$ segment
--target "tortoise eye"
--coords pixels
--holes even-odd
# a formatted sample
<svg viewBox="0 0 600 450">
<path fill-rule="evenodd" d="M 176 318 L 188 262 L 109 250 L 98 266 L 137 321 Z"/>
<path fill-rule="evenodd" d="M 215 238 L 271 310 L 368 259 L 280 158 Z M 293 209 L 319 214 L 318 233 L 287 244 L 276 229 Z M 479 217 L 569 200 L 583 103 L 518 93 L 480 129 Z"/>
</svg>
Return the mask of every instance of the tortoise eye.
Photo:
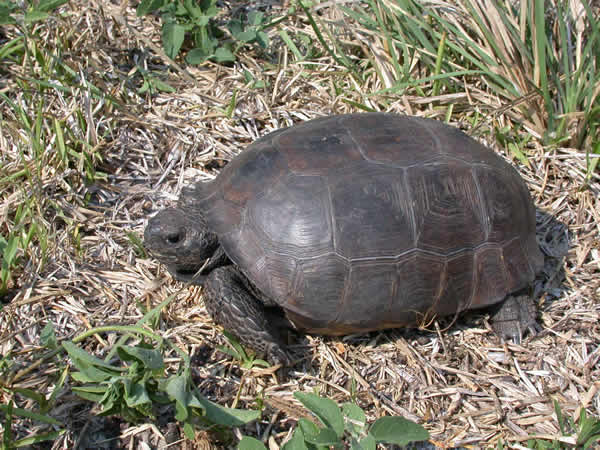
<svg viewBox="0 0 600 450">
<path fill-rule="evenodd" d="M 167 235 L 166 237 L 166 241 L 170 244 L 175 244 L 179 243 L 182 239 L 184 235 L 184 231 L 180 231 L 178 232 L 172 233 Z"/>
</svg>

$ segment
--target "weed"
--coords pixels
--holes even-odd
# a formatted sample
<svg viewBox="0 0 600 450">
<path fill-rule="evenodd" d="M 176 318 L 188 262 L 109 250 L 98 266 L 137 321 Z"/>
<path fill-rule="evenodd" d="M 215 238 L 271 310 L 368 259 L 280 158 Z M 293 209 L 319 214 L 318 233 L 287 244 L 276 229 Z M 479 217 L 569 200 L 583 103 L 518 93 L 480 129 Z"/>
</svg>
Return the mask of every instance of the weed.
<svg viewBox="0 0 600 450">
<path fill-rule="evenodd" d="M 143 327 L 170 301 L 170 299 L 147 313 L 136 326 L 111 326 L 92 329 L 72 340 L 61 343 L 78 371 L 72 374 L 73 380 L 80 384 L 72 390 L 82 398 L 99 404 L 102 408 L 100 415 L 117 415 L 131 422 L 155 418 L 155 405 L 172 404 L 175 409 L 175 419 L 180 422 L 187 437 L 193 440 L 195 427 L 206 428 L 216 424 L 227 427 L 240 426 L 261 416 L 259 411 L 228 408 L 223 407 L 206 399 L 195 386 L 191 377 L 191 362 L 189 356 L 176 345 Z M 75 344 L 97 333 L 124 333 L 104 360 L 98 358 L 88 353 Z M 176 352 L 181 359 L 180 367 L 172 374 L 167 376 L 162 353 L 167 348 Z M 126 340 L 136 339 L 134 345 L 125 345 Z"/>
<path fill-rule="evenodd" d="M 507 106 L 497 110 L 494 114 L 504 113 L 509 109 L 516 113 L 513 120 L 516 127 L 523 128 L 547 145 L 563 144 L 584 150 L 588 155 L 588 175 L 596 169 L 600 120 L 600 110 L 597 105 L 597 97 L 600 92 L 600 22 L 586 2 L 534 1 L 505 2 L 476 0 L 463 1 L 454 8 L 436 7 L 414 0 L 402 0 L 395 2 L 379 2 L 368 0 L 369 8 L 339 6 L 347 16 L 385 39 L 387 59 L 366 54 L 387 87 L 374 94 L 401 94 L 409 88 L 416 88 L 419 95 L 427 96 L 475 89 L 482 95 L 489 95 L 492 109 L 492 98 L 501 98 Z M 414 78 L 416 65 L 426 69 L 424 77 Z M 395 81 L 390 83 L 383 73 L 394 73 Z"/>
<path fill-rule="evenodd" d="M 255 359 L 255 355 L 248 355 L 248 354 L 239 342 L 231 333 L 224 331 L 224 334 L 231 348 L 219 346 L 220 351 L 229 355 L 240 362 L 243 369 L 251 369 L 258 366 L 269 367 L 269 363 L 261 359 Z"/>
<path fill-rule="evenodd" d="M 259 11 L 250 11 L 245 19 L 233 18 L 228 23 L 227 28 L 231 37 L 227 38 L 225 32 L 216 23 L 215 19 L 219 12 L 216 0 L 203 0 L 198 2 L 191 0 L 144 0 L 139 4 L 136 12 L 139 17 L 156 11 L 160 14 L 162 21 L 162 41 L 165 52 L 169 58 L 175 59 L 180 52 L 187 36 L 191 41 L 192 49 L 187 52 L 185 58 L 189 64 L 200 64 L 208 60 L 212 60 L 221 63 L 235 61 L 237 52 L 243 45 L 256 43 L 262 48 L 266 48 L 269 44 L 269 38 L 264 30 L 274 24 L 266 22 L 265 14 Z"/>
<path fill-rule="evenodd" d="M 283 445 L 282 450 L 311 449 L 344 448 L 374 450 L 379 443 L 386 444 L 406 445 L 412 442 L 423 441 L 429 439 L 429 433 L 420 425 L 401 417 L 382 417 L 367 427 L 365 412 L 356 403 L 344 403 L 340 408 L 333 400 L 310 393 L 295 392 L 294 396 L 320 420 L 322 427 L 307 419 L 301 418 L 290 440 Z M 262 450 L 266 448 L 259 440 L 245 436 L 240 442 L 238 449 L 243 450 Z"/>
</svg>

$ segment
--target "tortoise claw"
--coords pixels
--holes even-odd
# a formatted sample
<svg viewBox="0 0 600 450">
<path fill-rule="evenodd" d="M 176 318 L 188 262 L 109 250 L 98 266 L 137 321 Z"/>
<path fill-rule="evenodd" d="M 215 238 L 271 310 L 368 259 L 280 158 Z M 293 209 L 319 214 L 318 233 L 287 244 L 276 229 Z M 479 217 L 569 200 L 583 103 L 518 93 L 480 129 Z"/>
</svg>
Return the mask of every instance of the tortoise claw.
<svg viewBox="0 0 600 450">
<path fill-rule="evenodd" d="M 278 344 L 274 343 L 268 346 L 267 352 L 267 358 L 271 363 L 275 365 L 288 366 L 291 364 L 291 360 L 287 352 L 282 349 Z"/>
<path fill-rule="evenodd" d="M 492 316 L 492 327 L 502 340 L 506 339 L 510 340 L 516 344 L 520 344 L 526 331 L 533 337 L 542 330 L 536 319 L 536 310 L 534 302 L 527 296 L 520 296 L 516 297 L 510 296 L 504 301 Z"/>
</svg>

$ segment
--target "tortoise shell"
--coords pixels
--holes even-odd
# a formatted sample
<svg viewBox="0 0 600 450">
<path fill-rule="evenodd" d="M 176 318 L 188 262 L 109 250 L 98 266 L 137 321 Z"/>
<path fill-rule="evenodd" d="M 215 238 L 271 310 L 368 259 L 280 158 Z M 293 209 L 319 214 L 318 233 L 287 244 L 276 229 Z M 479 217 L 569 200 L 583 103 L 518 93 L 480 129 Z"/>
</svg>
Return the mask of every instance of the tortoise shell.
<svg viewBox="0 0 600 450">
<path fill-rule="evenodd" d="M 194 187 L 194 199 L 204 210 L 208 224 L 217 235 L 228 256 L 266 297 L 283 307 L 298 329 L 324 334 L 340 334 L 426 323 L 434 317 L 491 305 L 531 283 L 544 261 L 535 237 L 535 210 L 526 186 L 516 170 L 495 153 L 457 129 L 434 120 L 380 113 L 335 116 L 317 119 L 271 133 L 255 142 L 227 165 L 213 182 Z"/>
</svg>

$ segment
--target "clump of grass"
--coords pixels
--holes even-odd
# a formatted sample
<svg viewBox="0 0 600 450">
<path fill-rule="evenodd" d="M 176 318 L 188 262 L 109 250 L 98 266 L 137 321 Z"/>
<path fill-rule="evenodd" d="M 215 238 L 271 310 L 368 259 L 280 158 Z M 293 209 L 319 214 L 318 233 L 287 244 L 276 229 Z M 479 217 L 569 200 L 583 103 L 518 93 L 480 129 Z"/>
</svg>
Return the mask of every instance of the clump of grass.
<svg viewBox="0 0 600 450">
<path fill-rule="evenodd" d="M 432 97 L 433 104 L 441 100 L 439 95 L 467 92 L 479 101 L 479 109 L 488 104 L 487 114 L 506 114 L 512 119 L 515 129 L 524 129 L 545 145 L 564 145 L 587 151 L 588 157 L 588 171 L 595 170 L 597 163 L 600 117 L 597 99 L 600 92 L 600 22 L 588 3 L 583 1 L 565 2 L 556 0 L 547 2 L 541 0 L 510 2 L 472 0 L 456 3 L 426 3 L 413 0 L 383 1 L 367 0 L 367 7 L 353 6 L 339 6 L 349 19 L 358 22 L 362 28 L 373 32 L 373 52 L 365 54 L 384 88 L 371 95 L 398 96 L 413 88 L 419 96 Z"/>
<path fill-rule="evenodd" d="M 0 10 L 0 21 L 6 25 L 7 37 L 0 47 L 1 72 L 10 85 L 0 95 L 2 114 L 0 124 L 2 151 L 0 170 L 1 201 L 6 211 L 0 224 L 0 298 L 19 285 L 16 281 L 26 267 L 35 267 L 36 274 L 42 269 L 53 246 L 54 232 L 57 227 L 67 226 L 76 246 L 79 238 L 79 226 L 62 202 L 66 198 L 76 202 L 78 197 L 71 194 L 83 187 L 106 177 L 98 168 L 102 161 L 102 145 L 105 134 L 111 131 L 106 122 L 98 123 L 95 118 L 98 111 L 111 106 L 112 100 L 64 62 L 60 57 L 61 45 L 56 44 L 64 37 L 53 35 L 54 29 L 50 24 L 62 19 L 56 9 L 65 4 L 67 0 L 46 0 L 29 4 L 5 2 Z M 48 26 L 40 26 L 41 21 L 48 21 Z"/>
<path fill-rule="evenodd" d="M 586 414 L 585 408 L 581 408 L 578 417 L 565 417 L 558 402 L 554 399 L 554 408 L 560 430 L 561 436 L 557 438 L 549 436 L 537 436 L 533 437 L 527 441 L 527 448 L 536 450 L 565 449 L 569 449 L 574 448 L 583 450 L 593 448 L 600 442 L 600 419 Z M 499 442 L 496 448 L 500 450 L 505 448 L 503 443 Z"/>
</svg>

